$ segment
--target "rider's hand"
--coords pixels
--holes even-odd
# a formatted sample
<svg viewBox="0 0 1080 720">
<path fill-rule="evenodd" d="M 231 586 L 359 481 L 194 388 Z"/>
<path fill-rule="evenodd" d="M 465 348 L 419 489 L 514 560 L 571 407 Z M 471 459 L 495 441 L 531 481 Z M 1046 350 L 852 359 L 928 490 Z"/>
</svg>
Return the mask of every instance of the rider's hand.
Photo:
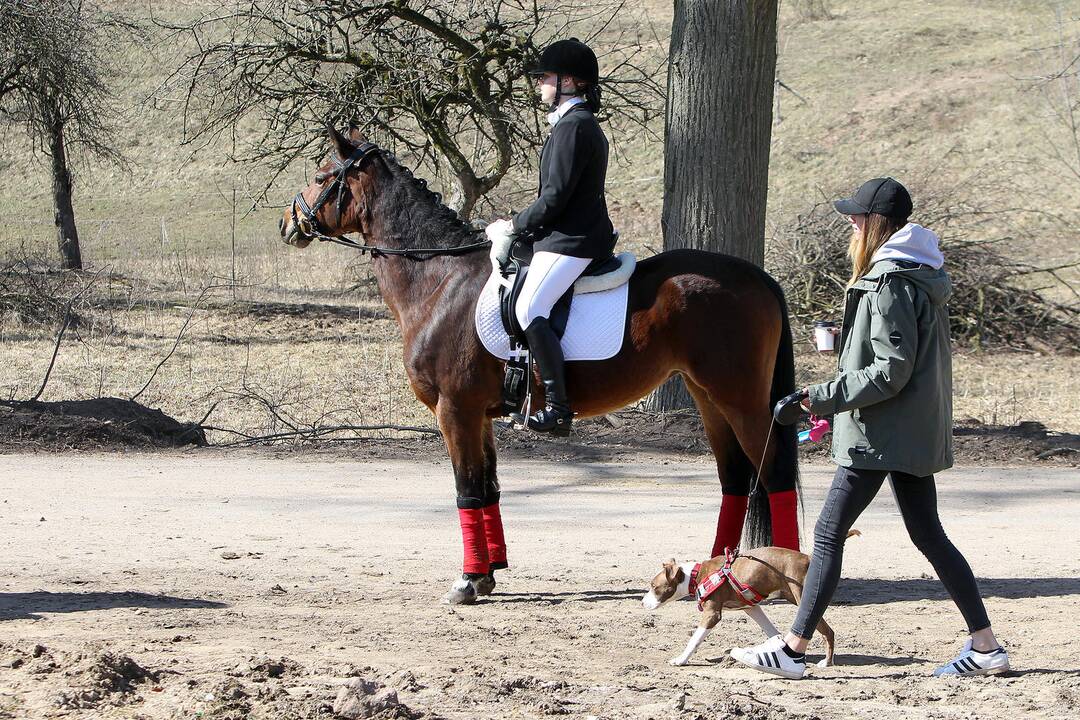
<svg viewBox="0 0 1080 720">
<path fill-rule="evenodd" d="M 805 396 L 801 402 L 801 406 L 808 412 L 810 412 L 810 407 L 809 388 L 807 387 L 802 389 L 801 393 Z"/>
<path fill-rule="evenodd" d="M 501 265 L 507 261 L 509 257 L 511 245 L 514 235 L 512 221 L 505 219 L 499 219 L 486 226 L 485 233 L 492 244 L 490 256 L 493 261 Z"/>
</svg>

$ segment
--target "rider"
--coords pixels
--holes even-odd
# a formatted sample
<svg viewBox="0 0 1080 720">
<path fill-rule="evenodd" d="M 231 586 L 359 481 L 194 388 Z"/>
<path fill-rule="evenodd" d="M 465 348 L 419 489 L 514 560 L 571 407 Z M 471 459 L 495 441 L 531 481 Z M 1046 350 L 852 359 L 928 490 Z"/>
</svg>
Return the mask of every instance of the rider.
<svg viewBox="0 0 1080 720">
<path fill-rule="evenodd" d="M 541 152 L 538 199 L 511 219 L 490 224 L 488 234 L 516 234 L 533 243 L 534 255 L 514 310 L 538 365 L 545 392 L 546 406 L 528 418 L 526 427 L 563 436 L 569 433 L 573 415 L 564 379 L 564 359 L 559 339 L 548 323 L 553 306 L 594 260 L 611 258 L 616 240 L 605 201 L 605 180 L 608 161 L 608 142 L 594 114 L 600 107 L 598 60 L 589 46 L 574 38 L 552 43 L 542 51 L 537 66 L 532 70 L 541 99 L 549 108 L 548 122 L 553 126 Z"/>
</svg>

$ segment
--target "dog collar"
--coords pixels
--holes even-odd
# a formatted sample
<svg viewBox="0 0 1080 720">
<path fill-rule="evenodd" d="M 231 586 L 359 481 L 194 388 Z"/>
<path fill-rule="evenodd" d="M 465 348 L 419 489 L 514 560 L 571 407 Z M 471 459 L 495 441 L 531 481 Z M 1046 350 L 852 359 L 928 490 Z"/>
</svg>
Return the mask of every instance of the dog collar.
<svg viewBox="0 0 1080 720">
<path fill-rule="evenodd" d="M 697 579 L 701 567 L 701 563 L 695 563 L 690 575 L 688 590 L 689 594 L 697 596 Z"/>
</svg>

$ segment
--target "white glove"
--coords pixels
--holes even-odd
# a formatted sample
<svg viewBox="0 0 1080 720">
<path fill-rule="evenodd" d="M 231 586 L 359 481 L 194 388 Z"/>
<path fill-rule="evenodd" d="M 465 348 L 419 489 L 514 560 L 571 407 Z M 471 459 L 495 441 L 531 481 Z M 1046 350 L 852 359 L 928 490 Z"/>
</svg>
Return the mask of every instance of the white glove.
<svg viewBox="0 0 1080 720">
<path fill-rule="evenodd" d="M 485 234 L 492 244 L 489 254 L 493 264 L 500 265 L 508 260 L 512 241 L 515 235 L 511 220 L 501 219 L 488 224 L 485 229 Z"/>
</svg>

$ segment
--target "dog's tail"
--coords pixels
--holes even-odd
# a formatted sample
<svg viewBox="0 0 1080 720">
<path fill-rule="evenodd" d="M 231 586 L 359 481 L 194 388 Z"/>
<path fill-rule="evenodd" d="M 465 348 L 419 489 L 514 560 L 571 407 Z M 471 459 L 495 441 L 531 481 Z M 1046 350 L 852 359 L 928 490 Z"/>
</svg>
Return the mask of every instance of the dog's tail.
<svg viewBox="0 0 1080 720">
<path fill-rule="evenodd" d="M 857 529 L 852 529 L 847 533 L 846 538 L 850 538 L 856 536 L 860 536 L 863 534 Z"/>
</svg>

